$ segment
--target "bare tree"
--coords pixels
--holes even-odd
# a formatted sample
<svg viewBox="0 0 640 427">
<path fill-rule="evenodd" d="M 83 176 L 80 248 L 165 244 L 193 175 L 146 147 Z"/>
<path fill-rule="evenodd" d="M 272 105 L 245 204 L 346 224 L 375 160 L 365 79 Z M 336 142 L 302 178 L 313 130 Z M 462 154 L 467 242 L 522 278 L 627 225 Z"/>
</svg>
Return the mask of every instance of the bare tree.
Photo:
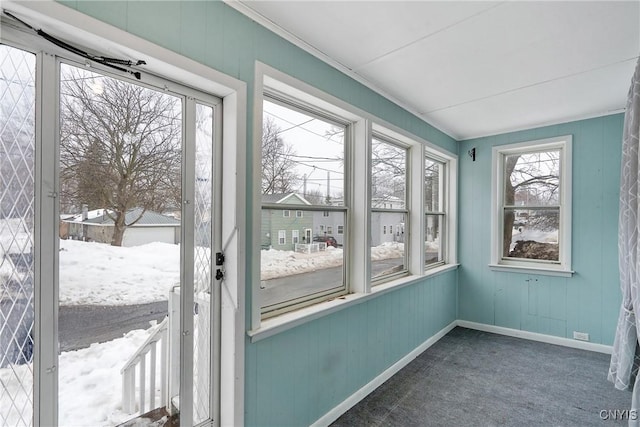
<svg viewBox="0 0 640 427">
<path fill-rule="evenodd" d="M 407 182 L 406 173 L 406 150 L 397 146 L 381 141 L 374 140 L 372 144 L 372 197 L 375 207 L 382 207 L 386 201 L 396 199 L 405 200 L 406 182 Z"/>
<path fill-rule="evenodd" d="M 138 85 L 68 66 L 63 66 L 61 81 L 61 195 L 66 208 L 77 207 L 86 202 L 92 209 L 102 208 L 115 224 L 111 244 L 120 247 L 126 228 L 138 222 L 146 210 L 161 211 L 169 207 L 179 206 L 181 188 L 180 184 L 181 164 L 181 106 L 179 98 Z M 135 208 L 141 208 L 140 214 L 135 218 L 126 219 L 127 213 Z"/>
<path fill-rule="evenodd" d="M 545 206 L 551 204 L 557 204 L 559 199 L 559 151 L 540 152 L 506 156 L 504 167 L 506 180 L 505 178 L 504 205 L 509 206 L 515 206 L 518 193 L 525 194 L 528 201 L 527 205 Z M 510 249 L 515 219 L 515 210 L 507 209 L 504 214 L 503 235 L 503 255 L 508 256 Z M 533 219 L 540 226 L 547 228 L 557 228 L 559 217 L 552 215 Z"/>
<path fill-rule="evenodd" d="M 262 194 L 276 194 L 292 192 L 296 185 L 301 180 L 295 170 L 296 162 L 292 159 L 296 154 L 292 146 L 284 141 L 280 136 L 280 129 L 272 118 L 266 117 L 263 122 L 262 137 L 262 156 L 261 163 L 262 169 L 261 173 L 262 181 Z"/>
</svg>

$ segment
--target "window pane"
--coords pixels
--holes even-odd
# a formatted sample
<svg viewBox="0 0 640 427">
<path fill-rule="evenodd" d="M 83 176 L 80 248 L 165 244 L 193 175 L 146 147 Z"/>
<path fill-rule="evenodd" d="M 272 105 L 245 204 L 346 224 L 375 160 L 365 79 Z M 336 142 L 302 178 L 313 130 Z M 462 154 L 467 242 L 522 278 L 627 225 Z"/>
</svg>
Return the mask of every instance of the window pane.
<svg viewBox="0 0 640 427">
<path fill-rule="evenodd" d="M 265 100 L 263 104 L 264 108 L 262 136 L 262 185 L 263 203 L 276 203 L 285 195 L 293 193 L 300 195 L 310 204 L 344 206 L 345 169 L 344 164 L 344 127 L 329 122 L 312 115 Z"/>
<path fill-rule="evenodd" d="M 505 228 L 512 224 L 511 235 L 505 231 L 505 237 L 503 257 L 522 258 L 551 261 L 559 261 L 559 242 L 558 238 L 559 224 L 559 208 L 554 209 L 536 210 L 514 209 L 506 208 L 505 213 Z"/>
<path fill-rule="evenodd" d="M 261 262 L 261 299 L 263 308 L 297 300 L 308 299 L 323 293 L 344 289 L 343 267 L 344 261 L 344 244 L 343 235 L 334 236 L 326 232 L 314 232 L 319 229 L 318 223 L 323 222 L 328 226 L 345 226 L 345 212 L 330 212 L 329 217 L 325 217 L 322 211 L 304 211 L 304 216 L 284 218 L 278 209 L 262 209 L 262 220 L 261 233 L 262 239 Z M 286 235 L 299 237 L 298 243 L 285 239 Z"/>
<path fill-rule="evenodd" d="M 182 103 L 180 98 L 127 81 L 64 64 L 60 68 L 60 211 L 63 216 L 64 231 L 61 235 L 59 259 L 59 342 L 61 353 L 59 359 L 59 393 L 58 408 L 60 425 L 117 425 L 139 413 L 164 406 L 160 387 L 167 382 L 168 371 L 160 369 L 161 340 L 166 340 L 165 332 L 169 301 L 179 302 L 180 266 L 181 189 Z M 141 400 L 137 391 L 134 399 L 123 402 L 123 385 L 146 392 Z M 140 348 L 141 356 L 131 364 L 126 364 Z M 157 344 L 140 347 L 148 338 Z M 206 272 L 207 266 L 202 266 L 196 276 Z M 206 243 L 203 233 L 198 233 L 201 243 Z M 170 310 L 179 314 L 179 303 Z M 146 366 L 145 375 L 141 375 L 142 366 Z"/>
<path fill-rule="evenodd" d="M 443 169 L 443 164 L 439 162 L 426 158 L 425 161 L 425 172 L 424 177 L 425 181 L 424 185 L 425 197 L 425 212 L 439 212 L 442 208 L 441 198 L 443 195 L 440 186 Z"/>
<path fill-rule="evenodd" d="M 425 222 L 425 265 L 435 264 L 444 261 L 443 256 L 443 247 L 441 241 L 441 231 L 443 216 L 441 215 L 426 215 Z"/>
<path fill-rule="evenodd" d="M 372 278 L 378 278 L 407 270 L 406 263 L 405 234 L 406 214 L 399 212 L 371 212 L 371 239 L 372 243 L 371 254 L 372 263 L 371 268 L 371 272 Z"/>
<path fill-rule="evenodd" d="M 508 155 L 504 157 L 505 183 L 505 206 L 549 206 L 558 205 L 560 193 L 559 189 L 560 159 L 560 154 L 559 150 Z"/>
<path fill-rule="evenodd" d="M 4 45 L 0 45 L 0 244 L 0 425 L 15 426 L 32 426 L 33 402 L 33 363 L 34 287 L 34 162 L 35 140 L 35 55 Z"/>
<path fill-rule="evenodd" d="M 212 213 L 213 149 L 214 143 L 213 128 L 214 124 L 212 107 L 196 103 L 195 168 L 194 221 L 194 301 L 196 309 L 194 310 L 193 371 L 193 420 L 195 424 L 205 421 L 210 417 L 211 347 L 211 290 L 212 268 L 211 261 L 212 221 L 213 217 Z"/>
<path fill-rule="evenodd" d="M 371 208 L 405 209 L 406 193 L 406 168 L 407 150 L 384 141 L 372 139 L 372 189 L 371 193 L 372 197 Z"/>
</svg>

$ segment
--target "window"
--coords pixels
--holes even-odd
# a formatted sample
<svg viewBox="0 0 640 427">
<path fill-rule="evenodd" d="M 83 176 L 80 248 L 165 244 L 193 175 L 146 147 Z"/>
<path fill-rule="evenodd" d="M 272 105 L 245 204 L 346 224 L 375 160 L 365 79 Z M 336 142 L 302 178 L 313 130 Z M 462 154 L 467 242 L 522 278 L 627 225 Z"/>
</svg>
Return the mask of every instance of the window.
<svg viewBox="0 0 640 427">
<path fill-rule="evenodd" d="M 282 211 L 283 213 L 283 217 L 290 217 L 290 210 L 284 210 Z"/>
<path fill-rule="evenodd" d="M 571 135 L 556 138 L 494 147 L 493 152 L 494 182 L 492 195 L 494 204 L 492 237 L 493 249 L 492 266 L 499 267 L 547 270 L 570 274 L 571 214 L 570 198 L 571 190 L 571 174 L 570 170 L 571 148 Z"/>
<path fill-rule="evenodd" d="M 261 96 L 256 104 L 262 106 L 262 135 L 256 131 L 254 159 L 261 161 L 261 187 L 262 232 L 254 234 L 255 251 L 260 253 L 260 273 L 252 277 L 252 337 L 261 335 L 272 328 L 317 311 L 315 307 L 306 307 L 319 303 L 317 309 L 321 311 L 333 304 L 349 304 L 363 294 L 378 292 L 406 283 L 408 275 L 434 274 L 456 266 L 455 245 L 456 240 L 455 227 L 444 228 L 445 222 L 456 225 L 457 159 L 455 155 L 390 125 L 377 124 L 375 117 L 263 64 L 258 64 L 258 72 L 263 71 Z M 269 235 L 276 236 L 278 230 L 305 230 L 298 244 L 290 241 L 285 245 L 271 244 Z M 430 189 L 425 189 L 425 155 L 435 164 Z M 279 214 L 283 208 L 296 211 L 295 218 L 283 218 Z M 300 262 L 320 265 L 320 269 L 298 269 Z M 277 319 L 272 317 L 303 307 L 307 309 Z M 431 258 L 426 267 L 433 269 L 425 274 L 425 254 Z M 430 197 L 428 210 L 424 201 L 425 191 Z M 335 296 L 354 294 L 343 301 Z M 254 224 L 259 224 L 259 215 L 254 215 Z M 425 231 L 427 222 L 429 231 L 425 240 Z M 264 240 L 258 245 L 259 235 Z"/>
<path fill-rule="evenodd" d="M 407 255 L 404 236 L 393 236 L 393 225 L 407 224 L 408 213 L 407 204 L 407 168 L 408 150 L 399 144 L 376 134 L 372 140 L 371 160 L 371 276 L 375 280 L 374 284 L 381 283 L 381 279 L 386 279 L 402 274 L 406 274 L 408 270 L 406 261 Z M 382 236 L 379 231 L 381 222 L 388 224 L 382 226 Z"/>
<path fill-rule="evenodd" d="M 278 229 L 278 242 L 277 251 L 265 250 L 271 247 L 268 236 L 263 238 L 261 256 L 261 268 L 260 311 L 263 318 L 346 293 L 344 246 L 339 249 L 334 237 L 329 238 L 333 227 L 318 223 L 330 216 L 332 222 L 344 226 L 347 222 L 347 203 L 345 199 L 346 132 L 347 126 L 346 121 L 312 105 L 274 92 L 266 94 L 263 100 L 263 114 L 261 148 L 262 236 L 266 236 Z M 283 203 L 295 206 L 295 219 L 274 218 L 271 214 Z M 301 228 L 306 233 L 303 244 L 298 243 Z M 285 237 L 291 229 L 292 242 L 287 243 Z M 292 214 L 287 210 L 282 215 L 287 218 Z"/>
<path fill-rule="evenodd" d="M 424 238 L 425 264 L 427 268 L 442 264 L 444 261 L 444 250 L 443 239 L 445 227 L 445 222 L 444 183 L 445 163 L 439 160 L 434 159 L 427 154 L 425 159 L 424 186 L 425 220 L 425 234 Z"/>
</svg>

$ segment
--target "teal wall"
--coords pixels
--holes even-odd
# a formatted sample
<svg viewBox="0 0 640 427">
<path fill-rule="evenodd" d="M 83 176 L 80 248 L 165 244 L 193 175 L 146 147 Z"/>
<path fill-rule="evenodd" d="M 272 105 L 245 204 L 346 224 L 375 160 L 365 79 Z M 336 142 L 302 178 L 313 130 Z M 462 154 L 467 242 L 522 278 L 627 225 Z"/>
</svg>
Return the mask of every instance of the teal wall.
<svg viewBox="0 0 640 427">
<path fill-rule="evenodd" d="M 312 423 L 456 318 L 456 294 L 457 272 L 453 271 L 431 278 L 340 311 L 256 343 L 247 342 L 246 351 L 245 417 L 247 425 L 303 425 Z M 253 165 L 252 144 L 252 100 L 255 59 L 263 62 L 431 142 L 457 154 L 456 141 L 382 97 L 218 1 L 179 2 L 175 1 L 62 1 L 61 3 L 223 72 L 247 83 L 249 95 L 247 141 L 247 247 L 251 246 L 254 232 L 250 227 L 254 209 L 260 209 L 252 200 Z M 246 308 L 250 307 L 251 283 L 247 283 Z M 251 259 L 247 259 L 247 277 L 252 277 Z M 247 325 L 251 323 L 247 308 Z"/>
<path fill-rule="evenodd" d="M 460 202 L 459 231 L 459 319 L 568 338 L 572 338 L 574 331 L 589 333 L 591 342 L 612 345 L 614 336 L 621 295 L 619 288 L 617 244 L 618 205 L 623 114 L 597 118 L 465 141 L 460 143 L 460 153 L 464 153 L 476 146 L 476 161 L 472 162 L 468 156 L 461 156 L 459 198 Z M 576 273 L 570 278 L 491 271 L 488 266 L 490 259 L 490 222 L 492 146 L 557 136 L 573 134 L 572 267 Z"/>
</svg>

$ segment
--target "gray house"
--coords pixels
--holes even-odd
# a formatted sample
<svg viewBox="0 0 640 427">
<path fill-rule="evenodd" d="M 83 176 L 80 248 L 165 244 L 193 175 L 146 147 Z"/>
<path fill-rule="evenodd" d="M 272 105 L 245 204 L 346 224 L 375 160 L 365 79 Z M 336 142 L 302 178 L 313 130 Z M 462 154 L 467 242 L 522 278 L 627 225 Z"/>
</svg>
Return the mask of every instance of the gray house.
<svg viewBox="0 0 640 427">
<path fill-rule="evenodd" d="M 262 195 L 263 204 L 282 204 L 282 209 L 262 209 L 261 244 L 262 249 L 294 250 L 297 243 L 305 243 L 310 241 L 312 237 L 313 224 L 314 222 L 312 212 L 299 209 L 310 204 L 303 196 L 295 193 L 289 193 L 285 194 L 280 194 Z"/>
</svg>

